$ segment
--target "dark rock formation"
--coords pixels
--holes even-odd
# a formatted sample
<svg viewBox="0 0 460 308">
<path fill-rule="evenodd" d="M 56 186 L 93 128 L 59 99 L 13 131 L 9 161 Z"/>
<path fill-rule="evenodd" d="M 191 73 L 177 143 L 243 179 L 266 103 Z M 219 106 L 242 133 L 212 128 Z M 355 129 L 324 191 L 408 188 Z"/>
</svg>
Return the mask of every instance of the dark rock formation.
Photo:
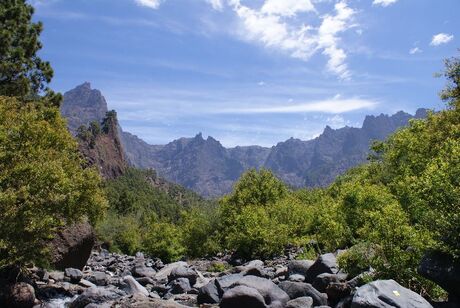
<svg viewBox="0 0 460 308">
<path fill-rule="evenodd" d="M 418 269 L 419 274 L 428 279 L 434 282 L 440 286 L 456 299 L 460 300 L 460 261 L 454 259 L 450 256 L 444 253 L 435 251 L 425 254 Z"/>
<path fill-rule="evenodd" d="M 61 270 L 68 268 L 82 269 L 85 266 L 90 255 L 95 242 L 95 237 L 93 229 L 88 222 L 82 222 L 68 227 L 58 232 L 54 239 L 50 242 L 51 260 L 51 265 L 55 268 Z"/>
<path fill-rule="evenodd" d="M 102 122 L 108 111 L 107 104 L 104 97 L 99 90 L 91 88 L 91 85 L 88 81 L 82 84 L 64 94 L 64 98 L 61 107 L 61 114 L 67 119 L 69 130 L 76 136 L 77 130 L 80 126 L 87 126 L 94 121 L 98 123 Z"/>
</svg>

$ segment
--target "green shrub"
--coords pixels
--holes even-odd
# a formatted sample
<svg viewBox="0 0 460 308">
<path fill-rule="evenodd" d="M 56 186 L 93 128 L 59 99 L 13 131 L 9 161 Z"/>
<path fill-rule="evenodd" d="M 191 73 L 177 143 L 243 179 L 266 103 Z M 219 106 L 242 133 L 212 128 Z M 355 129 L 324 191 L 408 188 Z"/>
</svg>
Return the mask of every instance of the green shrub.
<svg viewBox="0 0 460 308">
<path fill-rule="evenodd" d="M 152 257 L 157 257 L 166 262 L 174 262 L 184 257 L 185 249 L 182 244 L 182 235 L 180 229 L 176 225 L 166 222 L 162 222 L 153 221 L 150 224 L 143 240 L 143 250 Z"/>
<path fill-rule="evenodd" d="M 284 248 L 288 243 L 288 227 L 284 224 L 278 224 L 276 220 L 272 219 L 270 210 L 263 207 L 244 207 L 241 211 L 235 218 L 232 226 L 227 229 L 227 233 L 225 238 L 228 248 L 235 251 L 240 256 L 247 259 L 256 258 L 260 258 L 265 259 L 282 253 Z"/>
<path fill-rule="evenodd" d="M 119 216 L 113 213 L 110 213 L 98 225 L 97 230 L 99 237 L 99 239 L 108 244 L 111 251 L 128 254 L 132 255 L 141 250 L 142 239 L 141 235 L 143 232 L 139 225 L 139 220 L 133 216 Z"/>
<path fill-rule="evenodd" d="M 206 211 L 202 208 L 196 208 L 183 213 L 182 222 L 180 226 L 182 237 L 182 242 L 186 249 L 187 256 L 192 257 L 201 257 L 214 255 L 220 251 L 221 249 L 217 232 L 218 232 L 218 218 L 215 209 L 213 209 Z"/>
</svg>

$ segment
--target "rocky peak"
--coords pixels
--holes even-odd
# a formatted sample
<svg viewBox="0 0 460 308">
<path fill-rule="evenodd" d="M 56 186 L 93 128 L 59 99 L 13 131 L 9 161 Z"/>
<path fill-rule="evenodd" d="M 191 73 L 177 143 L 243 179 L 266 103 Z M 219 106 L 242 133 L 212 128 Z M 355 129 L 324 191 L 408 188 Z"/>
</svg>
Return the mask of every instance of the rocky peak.
<svg viewBox="0 0 460 308">
<path fill-rule="evenodd" d="M 61 112 L 64 117 L 67 118 L 69 130 L 75 135 L 78 128 L 83 125 L 86 126 L 94 121 L 101 123 L 108 111 L 107 103 L 104 97 L 100 91 L 96 89 L 92 89 L 90 82 L 86 82 L 63 94 L 65 95 L 61 107 Z"/>
</svg>

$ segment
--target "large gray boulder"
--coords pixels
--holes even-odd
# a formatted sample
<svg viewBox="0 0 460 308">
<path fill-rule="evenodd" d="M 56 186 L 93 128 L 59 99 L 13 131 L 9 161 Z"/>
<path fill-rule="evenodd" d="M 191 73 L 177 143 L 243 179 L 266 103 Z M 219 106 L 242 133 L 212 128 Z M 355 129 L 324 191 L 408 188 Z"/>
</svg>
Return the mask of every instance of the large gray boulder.
<svg viewBox="0 0 460 308">
<path fill-rule="evenodd" d="M 310 297 L 301 297 L 288 301 L 286 308 L 311 308 L 313 305 L 313 299 Z"/>
<path fill-rule="evenodd" d="M 156 271 L 153 268 L 145 266 L 144 264 L 136 264 L 131 270 L 132 275 L 135 277 L 141 278 L 145 277 L 150 278 L 154 277 L 156 275 Z"/>
<path fill-rule="evenodd" d="M 72 283 L 77 283 L 83 278 L 83 274 L 80 270 L 72 268 L 68 268 L 64 270 L 65 277 L 68 277 Z"/>
<path fill-rule="evenodd" d="M 129 294 L 143 296 L 149 296 L 149 293 L 146 288 L 145 288 L 131 276 L 125 276 L 123 279 L 123 280 L 126 284 L 128 289 L 127 292 Z"/>
<path fill-rule="evenodd" d="M 456 261 L 450 256 L 441 252 L 431 252 L 426 254 L 425 254 L 418 269 L 419 274 L 428 279 L 436 283 L 449 293 L 450 295 L 460 299 L 460 261 Z"/>
<path fill-rule="evenodd" d="M 84 308 L 90 304 L 101 304 L 109 302 L 119 298 L 125 294 L 119 290 L 113 289 L 109 289 L 97 287 L 93 287 L 87 289 L 72 302 L 69 307 L 72 308 Z"/>
<path fill-rule="evenodd" d="M 216 280 L 212 280 L 206 285 L 200 288 L 199 289 L 197 299 L 197 303 L 200 304 L 215 304 L 219 303 L 220 299 L 219 291 L 218 288 L 216 284 Z"/>
<path fill-rule="evenodd" d="M 219 278 L 215 281 L 220 297 L 224 294 L 226 290 L 227 290 L 231 287 L 238 281 L 243 278 L 243 274 L 237 273 L 239 274 L 232 274 L 224 276 Z"/>
<path fill-rule="evenodd" d="M 58 232 L 53 240 L 49 244 L 51 254 L 51 258 L 50 262 L 52 267 L 63 271 L 67 268 L 83 269 L 89 258 L 95 242 L 95 235 L 92 226 L 87 222 L 83 222 L 66 227 Z"/>
<path fill-rule="evenodd" d="M 301 297 L 305 297 L 307 296 L 312 298 L 314 306 L 327 305 L 327 295 L 316 290 L 311 284 L 300 282 L 282 281 L 278 286 L 289 295 L 290 299 L 295 299 Z"/>
<path fill-rule="evenodd" d="M 267 306 L 272 308 L 279 307 L 284 307 L 290 299 L 286 293 L 270 280 L 254 276 L 246 276 L 234 283 L 233 287 L 238 286 L 244 286 L 255 289 L 260 293 L 264 299 Z"/>
<path fill-rule="evenodd" d="M 191 286 L 195 285 L 198 275 L 196 271 L 186 266 L 181 266 L 174 268 L 168 276 L 168 278 L 169 282 L 170 282 L 179 278 L 186 278 L 188 279 Z"/>
<path fill-rule="evenodd" d="M 431 304 L 418 294 L 408 289 L 403 287 L 393 280 L 378 280 L 360 287 L 353 296 L 351 308 L 432 308 Z"/>
<path fill-rule="evenodd" d="M 339 270 L 336 257 L 333 253 L 328 253 L 320 256 L 317 259 L 311 267 L 309 267 L 306 273 L 306 282 L 312 283 L 317 276 L 324 273 L 336 274 Z"/>
<path fill-rule="evenodd" d="M 234 307 L 243 308 L 266 308 L 264 297 L 255 289 L 250 287 L 244 286 L 238 286 L 226 291 L 223 296 L 220 305 L 221 308 L 236 308 Z"/>
<path fill-rule="evenodd" d="M 167 283 L 168 281 L 168 277 L 175 268 L 183 266 L 188 266 L 187 262 L 179 261 L 177 262 L 171 263 L 165 266 L 159 271 L 156 273 L 154 277 L 156 281 Z"/>
<path fill-rule="evenodd" d="M 288 276 L 299 274 L 305 277 L 306 276 L 309 269 L 314 263 L 314 261 L 308 260 L 293 260 L 288 263 Z"/>
</svg>

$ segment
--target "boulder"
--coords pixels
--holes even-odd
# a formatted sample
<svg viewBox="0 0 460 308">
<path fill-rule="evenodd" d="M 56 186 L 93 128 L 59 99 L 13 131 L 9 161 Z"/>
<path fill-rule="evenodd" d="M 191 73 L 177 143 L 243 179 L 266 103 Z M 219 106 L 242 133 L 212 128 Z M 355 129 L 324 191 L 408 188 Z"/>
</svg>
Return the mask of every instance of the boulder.
<svg viewBox="0 0 460 308">
<path fill-rule="evenodd" d="M 140 264 L 136 264 L 131 270 L 131 272 L 134 277 L 146 277 L 151 278 L 155 276 L 156 275 L 156 271 L 153 268 L 145 266 L 146 265 Z"/>
<path fill-rule="evenodd" d="M 68 268 L 64 270 L 64 275 L 70 279 L 70 282 L 74 283 L 78 283 L 83 277 L 83 273 L 80 270 L 72 268 Z"/>
<path fill-rule="evenodd" d="M 287 293 L 290 299 L 295 299 L 301 297 L 305 297 L 307 296 L 312 298 L 314 306 L 327 305 L 327 295 L 316 290 L 311 284 L 299 282 L 284 281 L 278 285 L 283 291 Z"/>
<path fill-rule="evenodd" d="M 9 290 L 6 302 L 7 306 L 5 307 L 18 308 L 30 308 L 34 306 L 35 298 L 35 291 L 33 287 L 29 284 L 22 282 L 12 284 Z"/>
<path fill-rule="evenodd" d="M 155 274 L 155 280 L 165 283 L 169 282 L 168 281 L 168 277 L 171 273 L 174 268 L 182 266 L 188 266 L 186 262 L 180 261 L 179 262 L 175 262 L 167 265 Z"/>
<path fill-rule="evenodd" d="M 328 253 L 320 256 L 317 259 L 308 269 L 305 275 L 307 282 L 312 283 L 317 276 L 324 273 L 336 274 L 339 270 L 337 262 L 336 257 L 333 253 Z"/>
<path fill-rule="evenodd" d="M 64 270 L 67 268 L 73 268 L 82 270 L 86 264 L 90 255 L 95 242 L 95 235 L 92 226 L 87 222 L 83 222 L 69 226 L 58 232 L 53 240 L 48 244 L 51 252 L 51 258 L 50 262 L 52 267 L 60 270 Z"/>
<path fill-rule="evenodd" d="M 344 298 L 345 298 L 351 294 L 352 289 L 347 283 L 341 282 L 333 282 L 328 285 L 325 291 L 327 295 L 329 303 L 335 305 Z"/>
<path fill-rule="evenodd" d="M 353 296 L 351 308 L 432 308 L 432 306 L 422 297 L 418 294 L 408 289 L 403 287 L 393 280 L 378 280 L 360 287 Z"/>
<path fill-rule="evenodd" d="M 219 303 L 220 299 L 218 288 L 216 284 L 216 280 L 213 280 L 206 285 L 200 288 L 199 288 L 197 300 L 198 304 L 215 304 Z"/>
<path fill-rule="evenodd" d="M 345 281 L 336 274 L 324 273 L 319 275 L 313 280 L 312 285 L 313 287 L 319 291 L 324 293 L 329 284 L 333 283 L 337 283 L 343 281 Z"/>
<path fill-rule="evenodd" d="M 173 294 L 180 294 L 189 292 L 193 288 L 191 288 L 189 280 L 186 278 L 178 278 L 168 284 L 171 288 L 169 292 Z"/>
<path fill-rule="evenodd" d="M 305 276 L 304 276 L 300 274 L 293 274 L 288 277 L 288 280 L 294 282 L 304 282 L 305 280 Z"/>
<path fill-rule="evenodd" d="M 63 281 L 65 276 L 64 272 L 57 271 L 53 271 L 48 274 L 49 279 L 53 279 L 55 281 Z"/>
<path fill-rule="evenodd" d="M 232 308 L 236 307 L 241 308 L 265 308 L 267 307 L 265 303 L 264 298 L 256 289 L 250 287 L 244 286 L 236 286 L 236 287 L 226 291 L 223 296 L 220 305 L 221 308 Z"/>
<path fill-rule="evenodd" d="M 136 295 L 149 296 L 149 293 L 146 288 L 145 288 L 131 276 L 125 276 L 122 280 L 126 283 L 128 288 L 127 293 L 130 294 Z"/>
<path fill-rule="evenodd" d="M 428 279 L 436 283 L 449 293 L 449 295 L 460 299 L 460 261 L 456 261 L 450 256 L 441 252 L 431 252 L 424 255 L 418 269 L 419 274 Z"/>
<path fill-rule="evenodd" d="M 108 283 L 108 278 L 106 274 L 103 272 L 95 271 L 90 274 L 90 276 L 86 279 L 89 281 L 94 284 L 98 286 L 106 286 Z"/>
<path fill-rule="evenodd" d="M 254 276 L 245 276 L 238 281 L 232 286 L 244 286 L 255 289 L 261 294 L 265 301 L 268 307 L 284 307 L 289 300 L 289 296 L 281 289 L 270 280 Z"/>
<path fill-rule="evenodd" d="M 244 277 L 243 276 L 242 274 L 231 274 L 219 278 L 215 281 L 219 294 L 220 298 L 224 294 L 226 290 L 230 288 L 232 285 Z"/>
<path fill-rule="evenodd" d="M 186 278 L 188 279 L 191 286 L 192 286 L 196 283 L 198 275 L 195 270 L 185 266 L 179 266 L 174 268 L 168 276 L 168 278 L 169 282 L 170 282 L 179 278 Z"/>
<path fill-rule="evenodd" d="M 293 260 L 288 263 L 288 276 L 294 275 L 295 274 L 299 274 L 305 277 L 307 274 L 308 269 L 314 264 L 314 261 L 308 260 Z"/>
<path fill-rule="evenodd" d="M 112 301 L 119 298 L 124 295 L 121 291 L 97 287 L 93 287 L 87 289 L 72 302 L 69 307 L 72 308 L 84 308 L 90 304 L 101 304 Z"/>
<path fill-rule="evenodd" d="M 313 305 L 313 299 L 310 297 L 301 297 L 288 301 L 286 308 L 311 308 Z"/>
</svg>

